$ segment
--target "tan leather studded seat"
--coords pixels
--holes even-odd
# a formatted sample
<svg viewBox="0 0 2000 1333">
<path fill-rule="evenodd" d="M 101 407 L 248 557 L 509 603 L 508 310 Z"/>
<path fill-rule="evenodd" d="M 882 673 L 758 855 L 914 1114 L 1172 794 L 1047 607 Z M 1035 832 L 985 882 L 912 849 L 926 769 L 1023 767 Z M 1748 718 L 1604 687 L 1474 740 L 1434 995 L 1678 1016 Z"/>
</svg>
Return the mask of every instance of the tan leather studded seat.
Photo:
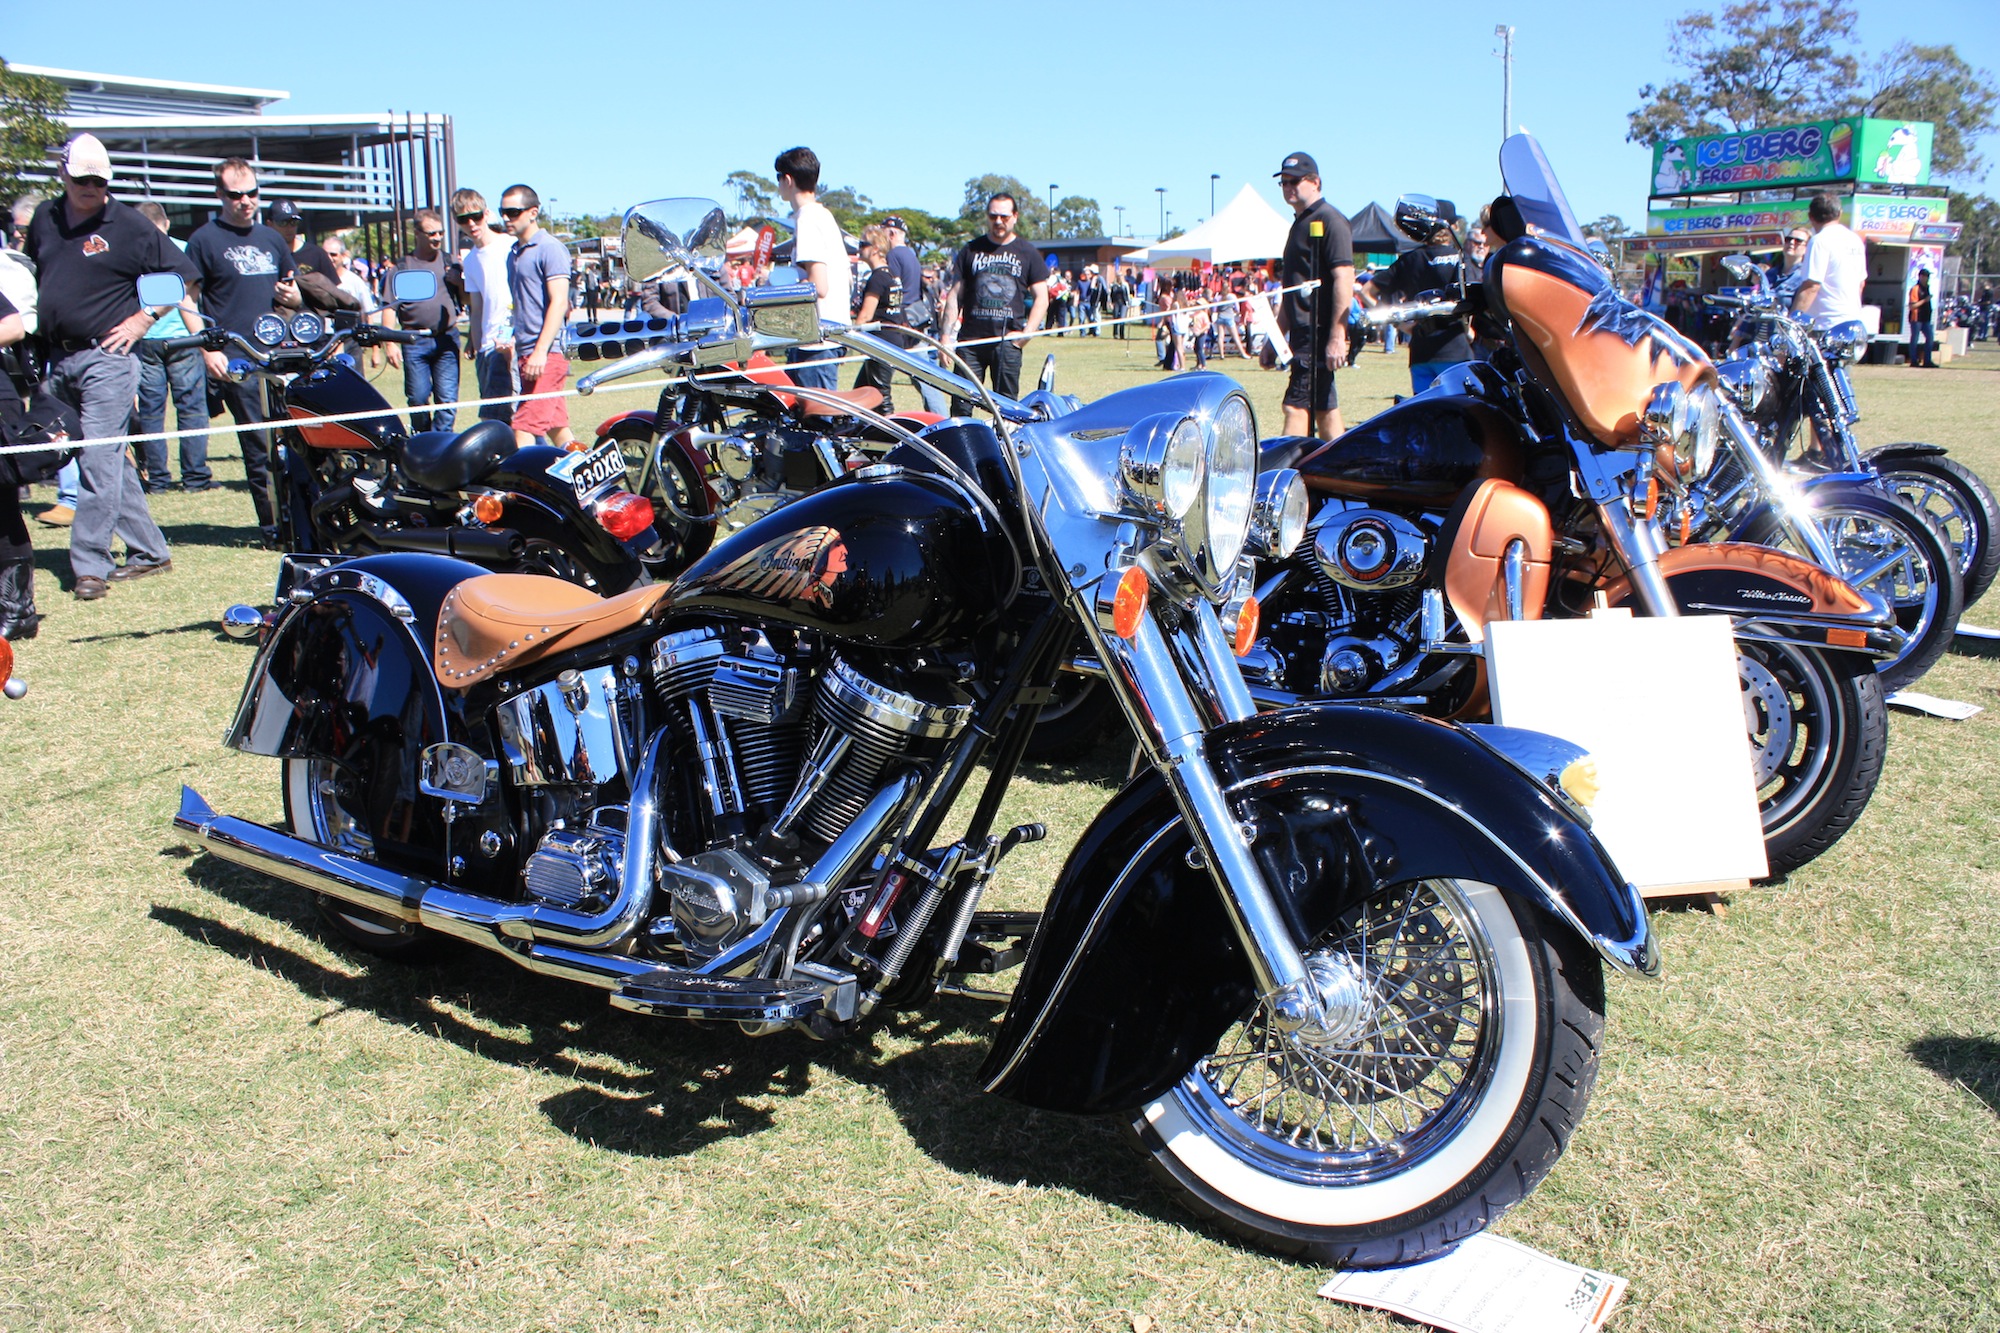
<svg viewBox="0 0 2000 1333">
<path fill-rule="evenodd" d="M 470 578 L 453 588 L 442 604 L 434 650 L 434 670 L 441 684 L 464 690 L 503 669 L 514 670 L 554 651 L 569 649 L 611 636 L 642 621 L 668 595 L 668 584 L 652 585 L 607 598 L 564 580 L 539 575 L 491 574 Z"/>
<path fill-rule="evenodd" d="M 880 410 L 884 397 L 878 388 L 864 386 L 852 389 L 831 391 L 834 396 L 842 401 L 866 410 Z M 803 413 L 808 416 L 835 416 L 848 415 L 843 409 L 828 403 L 807 399 L 803 403 Z"/>
</svg>

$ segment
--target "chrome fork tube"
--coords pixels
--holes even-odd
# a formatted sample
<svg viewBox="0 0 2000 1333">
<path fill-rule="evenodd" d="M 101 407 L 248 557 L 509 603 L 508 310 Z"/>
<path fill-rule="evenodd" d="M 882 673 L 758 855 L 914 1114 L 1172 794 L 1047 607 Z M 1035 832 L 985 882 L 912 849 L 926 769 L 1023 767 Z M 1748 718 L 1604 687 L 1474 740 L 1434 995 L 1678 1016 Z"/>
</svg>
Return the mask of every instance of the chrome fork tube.
<svg viewBox="0 0 2000 1333">
<path fill-rule="evenodd" d="M 1210 714 L 1251 717 L 1256 709 L 1233 658 L 1227 654 L 1213 608 L 1203 601 L 1190 612 L 1193 624 L 1176 631 L 1182 652 L 1173 650 L 1153 616 L 1143 616 L 1132 640 L 1118 638 L 1087 622 L 1121 700 L 1129 695 L 1144 748 L 1168 781 L 1196 847 L 1218 889 L 1234 931 L 1247 956 L 1258 991 L 1281 1029 L 1293 1032 L 1320 1020 L 1323 1008 L 1306 971 L 1305 962 L 1208 760 L 1205 723 L 1195 704 L 1199 694 Z M 1226 671 L 1215 670 L 1218 649 Z"/>
<path fill-rule="evenodd" d="M 1678 616 L 1678 606 L 1660 569 L 1661 544 L 1653 524 L 1636 520 L 1623 498 L 1597 504 L 1600 521 L 1629 571 L 1634 591 L 1646 613 L 1655 617 Z"/>
</svg>

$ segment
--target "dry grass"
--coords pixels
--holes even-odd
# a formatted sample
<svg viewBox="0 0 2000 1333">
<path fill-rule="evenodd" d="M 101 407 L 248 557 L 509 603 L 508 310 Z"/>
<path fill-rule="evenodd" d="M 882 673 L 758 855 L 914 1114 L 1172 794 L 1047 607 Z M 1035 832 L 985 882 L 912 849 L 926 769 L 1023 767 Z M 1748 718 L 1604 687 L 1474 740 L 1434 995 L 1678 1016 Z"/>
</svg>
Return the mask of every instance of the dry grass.
<svg viewBox="0 0 2000 1333">
<path fill-rule="evenodd" d="M 247 546 L 248 498 L 239 490 L 161 502 L 177 571 L 81 605 L 57 589 L 61 542 L 40 535 L 48 624 L 20 653 L 29 699 L 0 708 L 0 1291 L 0 1325 L 13 1328 L 1129 1329 L 1141 1313 L 1162 1329 L 1391 1328 L 1394 1322 L 1317 1300 L 1318 1272 L 1241 1248 L 1183 1219 L 1107 1126 L 1024 1112 L 971 1091 L 991 1013 L 961 1004 L 886 1025 L 851 1047 L 742 1037 L 611 1012 L 598 995 L 463 953 L 428 971 L 368 962 L 326 942 L 303 894 L 189 853 L 168 822 L 184 781 L 232 813 L 277 818 L 276 765 L 219 747 L 250 653 L 213 631 L 224 603 L 267 595 L 272 558 Z M 1612 984 L 1606 1065 L 1582 1132 L 1546 1187 L 1502 1224 L 1506 1234 L 1634 1279 L 1623 1330 L 1986 1328 L 2000 1319 L 2000 1002 L 1995 993 L 2000 864 L 1994 836 L 2000 665 L 1954 655 L 1929 688 L 1996 709 L 1960 726 L 1898 715 L 1884 784 L 1862 824 L 1828 856 L 1782 883 L 1739 896 L 1727 916 L 1660 914 L 1666 979 Z M 1932 438 L 1999 478 L 2000 355 L 1934 372 L 1864 370 L 1860 385 L 1870 439 Z M 1114 779 L 1116 754 L 1077 771 L 1031 771 L 1011 803 L 1058 832 L 1011 863 L 1006 899 L 1029 905 Z M 1150 376 L 1147 348 L 1061 342 L 1062 386 L 1094 396 Z M 1354 420 L 1401 384 L 1399 369 L 1373 354 L 1342 383 Z M 1262 420 L 1273 427 L 1279 376 L 1249 372 Z M 634 404 L 609 394 L 582 405 L 591 417 Z"/>
</svg>

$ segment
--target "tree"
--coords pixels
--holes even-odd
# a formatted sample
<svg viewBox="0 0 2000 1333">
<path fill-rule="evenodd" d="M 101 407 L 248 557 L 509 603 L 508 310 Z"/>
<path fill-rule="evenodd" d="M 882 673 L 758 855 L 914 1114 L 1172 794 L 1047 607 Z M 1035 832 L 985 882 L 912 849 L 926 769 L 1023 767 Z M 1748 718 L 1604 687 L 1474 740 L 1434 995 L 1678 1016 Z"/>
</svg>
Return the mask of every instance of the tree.
<svg viewBox="0 0 2000 1333">
<path fill-rule="evenodd" d="M 23 178 L 26 173 L 44 174 L 50 172 L 49 151 L 64 143 L 68 130 L 59 118 L 66 109 L 66 96 L 60 86 L 47 78 L 16 73 L 0 58 L 0 195 L 8 200 L 31 187 Z"/>
<path fill-rule="evenodd" d="M 1985 166 L 1973 143 L 1995 127 L 2000 100 L 1988 71 L 1970 67 L 1951 46 L 1916 46 L 1904 41 L 1872 61 L 1865 76 L 1851 36 L 1857 17 L 1850 0 L 1742 0 L 1714 14 L 1693 11 L 1670 24 L 1668 53 L 1687 75 L 1669 84 L 1641 86 L 1642 105 L 1628 115 L 1628 141 L 1651 144 L 1674 138 L 1763 128 L 1784 123 L 1858 115 L 1930 121 L 1934 127 L 1932 171 L 1938 177 L 1980 178 Z"/>
<path fill-rule="evenodd" d="M 1980 180 L 1985 174 L 1985 161 L 1975 146 L 1978 137 L 1995 129 L 2000 102 L 1989 71 L 1971 68 L 1951 46 L 1916 46 L 1903 41 L 1871 65 L 1864 95 L 1858 98 L 1854 110 L 1859 114 L 1890 119 L 1928 121 L 1933 125 L 1932 176 Z"/>
<path fill-rule="evenodd" d="M 1953 204 L 1952 212 L 1963 227 L 1959 239 L 1951 245 L 1950 252 L 1962 258 L 1963 269 L 1967 274 L 1988 273 L 2000 270 L 2000 203 L 1985 195 L 1960 196 Z"/>
<path fill-rule="evenodd" d="M 725 177 L 725 185 L 736 198 L 737 207 L 736 220 L 740 222 L 753 218 L 772 216 L 778 201 L 778 188 L 775 182 L 753 171 L 737 169 Z"/>
<path fill-rule="evenodd" d="M 1606 214 L 1593 222 L 1583 224 L 1584 234 L 1611 242 L 1635 234 L 1618 215 Z"/>
<path fill-rule="evenodd" d="M 844 232 L 852 234 L 859 231 L 873 206 L 870 199 L 850 186 L 828 188 L 823 185 L 816 195 L 817 201 L 830 211 Z"/>
<path fill-rule="evenodd" d="M 1097 236 L 1102 234 L 1103 228 L 1098 205 L 1095 199 L 1078 196 L 1067 196 L 1059 201 L 1054 212 L 1052 233 L 1055 237 L 1070 238 Z"/>
<path fill-rule="evenodd" d="M 948 257 L 976 234 L 961 217 L 946 218 L 915 207 L 877 208 L 864 219 L 867 224 L 877 223 L 894 214 L 904 221 L 910 244 L 923 262 L 934 262 Z"/>
</svg>

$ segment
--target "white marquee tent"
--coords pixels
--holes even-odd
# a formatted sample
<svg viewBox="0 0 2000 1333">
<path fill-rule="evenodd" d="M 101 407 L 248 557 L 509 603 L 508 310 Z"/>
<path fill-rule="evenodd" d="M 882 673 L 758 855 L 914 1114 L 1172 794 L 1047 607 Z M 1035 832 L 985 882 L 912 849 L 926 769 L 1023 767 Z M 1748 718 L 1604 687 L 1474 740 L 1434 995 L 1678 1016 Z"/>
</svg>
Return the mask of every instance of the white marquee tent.
<svg viewBox="0 0 2000 1333">
<path fill-rule="evenodd" d="M 1156 244 L 1147 250 L 1142 261 L 1156 268 L 1187 268 L 1198 262 L 1221 264 L 1276 258 L 1282 254 L 1290 224 L 1247 183 L 1215 216 L 1183 235 Z M 1120 262 L 1134 262 L 1139 256 L 1123 256 Z"/>
</svg>

